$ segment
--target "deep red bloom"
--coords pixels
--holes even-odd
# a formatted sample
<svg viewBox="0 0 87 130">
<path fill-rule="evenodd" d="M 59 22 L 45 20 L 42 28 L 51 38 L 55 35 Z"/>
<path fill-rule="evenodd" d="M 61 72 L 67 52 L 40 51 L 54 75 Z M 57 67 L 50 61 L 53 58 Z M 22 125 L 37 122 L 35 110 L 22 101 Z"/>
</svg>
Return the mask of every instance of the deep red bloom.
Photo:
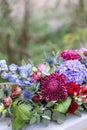
<svg viewBox="0 0 87 130">
<path fill-rule="evenodd" d="M 73 60 L 78 59 L 76 60 L 81 60 L 81 58 L 79 54 L 74 50 L 65 50 L 61 53 L 61 57 L 65 60 Z"/>
<path fill-rule="evenodd" d="M 75 112 L 78 108 L 78 104 L 73 100 L 72 100 L 70 105 L 67 111 L 67 113 L 70 113 L 71 114 Z"/>
<path fill-rule="evenodd" d="M 36 102 L 44 100 L 43 99 L 43 98 L 42 94 L 37 93 L 37 95 L 36 93 L 33 97 L 33 100 Z"/>
<path fill-rule="evenodd" d="M 47 76 L 45 76 L 45 77 L 41 79 L 40 90 L 42 93 L 45 100 L 48 101 L 54 100 L 57 101 L 65 100 L 67 97 L 67 92 L 66 83 L 65 85 L 66 78 L 63 74 L 57 73 L 52 73 L 51 75 Z"/>
<path fill-rule="evenodd" d="M 78 95 L 80 91 L 80 86 L 73 82 L 70 82 L 66 84 L 67 89 L 68 93 L 70 96 L 74 96 L 74 94 Z"/>
<path fill-rule="evenodd" d="M 22 91 L 20 87 L 16 85 L 13 85 L 12 88 L 12 94 L 11 92 L 12 98 L 16 98 L 16 97 L 20 96 L 20 95 Z"/>
</svg>

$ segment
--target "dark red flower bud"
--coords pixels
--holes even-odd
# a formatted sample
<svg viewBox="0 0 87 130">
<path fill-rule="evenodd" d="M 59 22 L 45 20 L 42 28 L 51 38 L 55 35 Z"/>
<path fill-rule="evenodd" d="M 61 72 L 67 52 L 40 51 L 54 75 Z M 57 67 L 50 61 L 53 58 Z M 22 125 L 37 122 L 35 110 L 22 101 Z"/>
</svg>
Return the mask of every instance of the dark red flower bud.
<svg viewBox="0 0 87 130">
<path fill-rule="evenodd" d="M 7 97 L 9 96 L 5 97 L 2 101 L 2 102 L 5 107 L 9 107 L 11 105 L 12 101 L 11 97 Z"/>
<path fill-rule="evenodd" d="M 12 98 L 16 98 L 16 97 L 20 96 L 21 92 L 22 91 L 20 87 L 16 85 L 15 84 L 12 88 L 12 95 L 11 93 L 12 97 Z"/>
<path fill-rule="evenodd" d="M 84 55 L 87 56 L 87 51 L 84 51 Z"/>
<path fill-rule="evenodd" d="M 43 96 L 40 94 L 38 93 L 33 96 L 33 100 L 36 102 L 43 100 Z"/>
</svg>

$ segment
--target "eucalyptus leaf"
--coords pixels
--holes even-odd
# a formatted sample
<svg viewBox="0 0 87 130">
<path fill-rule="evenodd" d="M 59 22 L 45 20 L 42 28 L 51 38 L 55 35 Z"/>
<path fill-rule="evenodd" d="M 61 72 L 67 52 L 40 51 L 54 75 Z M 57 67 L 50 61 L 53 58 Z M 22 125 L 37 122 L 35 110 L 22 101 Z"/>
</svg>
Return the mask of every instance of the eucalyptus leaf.
<svg viewBox="0 0 87 130">
<path fill-rule="evenodd" d="M 34 124 L 37 120 L 37 118 L 33 116 L 30 120 L 30 125 Z"/>
<path fill-rule="evenodd" d="M 59 116 L 59 112 L 57 111 L 53 111 L 52 118 L 55 122 L 57 120 Z"/>
<path fill-rule="evenodd" d="M 48 125 L 50 122 L 50 120 L 45 118 L 43 118 L 42 121 L 45 126 L 49 126 Z"/>
<path fill-rule="evenodd" d="M 66 112 L 68 109 L 71 103 L 71 99 L 72 101 L 71 97 L 67 97 L 67 99 L 62 101 L 58 103 L 56 103 L 55 107 L 54 105 L 54 110 L 56 110 L 63 113 L 67 113 Z"/>
<path fill-rule="evenodd" d="M 79 110 L 77 110 L 73 113 L 79 117 L 81 117 L 81 114 Z"/>
<path fill-rule="evenodd" d="M 87 103 L 83 103 L 83 107 L 87 110 Z"/>
<path fill-rule="evenodd" d="M 47 103 L 46 107 L 52 107 L 55 103 L 55 101 L 51 101 Z"/>
<path fill-rule="evenodd" d="M 50 117 L 46 115 L 42 115 L 43 118 L 46 119 L 50 120 L 51 118 Z"/>
<path fill-rule="evenodd" d="M 51 117 L 51 111 L 49 110 L 45 110 L 44 112 L 44 116 L 45 115 L 49 117 Z"/>
<path fill-rule="evenodd" d="M 64 114 L 60 114 L 60 115 L 57 120 L 57 123 L 60 124 L 64 122 L 66 118 L 66 116 Z"/>
<path fill-rule="evenodd" d="M 39 113 L 36 117 L 36 121 L 39 125 L 40 121 L 40 117 Z"/>
<path fill-rule="evenodd" d="M 57 121 L 57 123 L 63 123 L 66 118 L 66 116 L 64 114 L 57 111 L 53 111 L 52 118 L 54 121 Z"/>
</svg>

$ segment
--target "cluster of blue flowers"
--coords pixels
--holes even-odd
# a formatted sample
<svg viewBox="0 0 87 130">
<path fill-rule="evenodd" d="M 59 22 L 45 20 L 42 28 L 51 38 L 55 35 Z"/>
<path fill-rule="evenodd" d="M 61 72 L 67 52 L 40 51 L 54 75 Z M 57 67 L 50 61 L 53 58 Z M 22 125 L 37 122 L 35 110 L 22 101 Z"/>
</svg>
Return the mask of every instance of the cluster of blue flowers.
<svg viewBox="0 0 87 130">
<path fill-rule="evenodd" d="M 67 79 L 66 80 L 67 82 L 71 82 L 71 81 L 81 85 L 85 80 L 87 76 L 87 69 L 86 68 L 80 61 L 76 60 L 67 60 L 69 61 L 65 61 L 59 66 L 57 66 L 56 71 L 57 72 L 59 72 L 65 75 Z"/>
<path fill-rule="evenodd" d="M 30 67 L 31 68 L 30 64 L 25 65 L 23 66 L 19 66 L 15 64 L 12 64 L 8 66 L 7 65 L 5 60 L 0 60 L 0 75 L 2 79 L 6 79 L 10 82 L 16 83 L 19 84 L 26 85 L 30 86 L 32 83 L 32 81 L 30 77 L 29 76 L 31 71 Z"/>
</svg>

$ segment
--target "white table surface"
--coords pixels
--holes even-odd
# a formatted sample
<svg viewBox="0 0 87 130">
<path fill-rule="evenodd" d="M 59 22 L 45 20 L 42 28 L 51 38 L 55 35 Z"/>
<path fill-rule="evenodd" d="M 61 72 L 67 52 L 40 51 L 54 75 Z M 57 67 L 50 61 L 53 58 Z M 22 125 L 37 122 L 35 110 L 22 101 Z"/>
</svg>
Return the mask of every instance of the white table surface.
<svg viewBox="0 0 87 130">
<path fill-rule="evenodd" d="M 42 123 L 38 125 L 37 124 L 30 126 L 25 126 L 27 127 L 23 130 L 87 130 L 87 112 L 83 112 L 82 115 L 82 117 L 78 117 L 74 115 L 69 115 L 64 123 L 60 125 L 56 123 L 52 122 L 47 126 L 47 127 L 42 124 Z M 9 128 L 7 122 L 9 123 L 10 122 L 9 119 L 5 118 L 5 119 L 0 120 L 0 130 L 12 130 L 11 125 Z"/>
</svg>

